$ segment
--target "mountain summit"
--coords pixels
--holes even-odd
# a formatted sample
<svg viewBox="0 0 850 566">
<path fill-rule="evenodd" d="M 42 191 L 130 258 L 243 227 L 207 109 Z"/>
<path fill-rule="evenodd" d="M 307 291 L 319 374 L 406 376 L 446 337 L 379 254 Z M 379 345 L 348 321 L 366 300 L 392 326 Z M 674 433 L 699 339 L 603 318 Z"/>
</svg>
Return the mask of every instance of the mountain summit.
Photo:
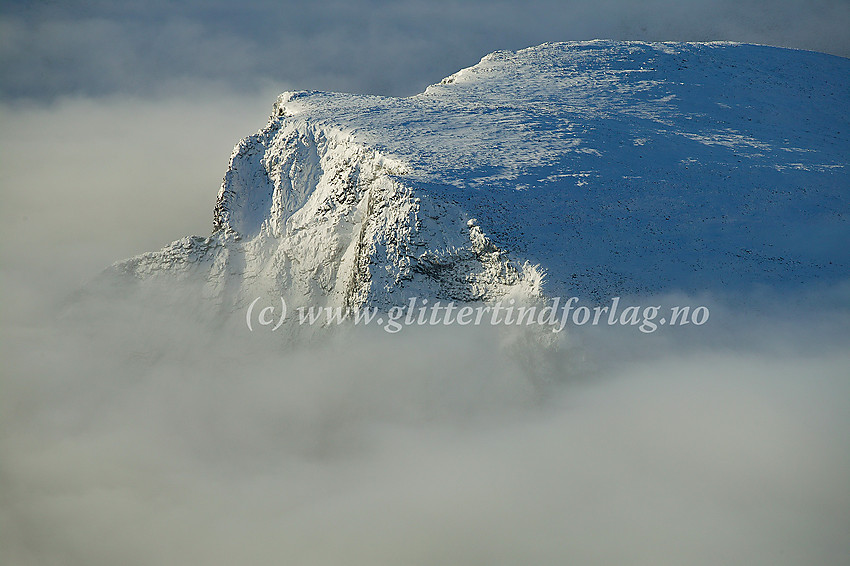
<svg viewBox="0 0 850 566">
<path fill-rule="evenodd" d="M 623 293 L 744 289 L 757 285 L 787 288 L 806 282 L 844 280 L 850 271 L 848 208 L 850 184 L 850 60 L 817 53 L 734 43 L 655 43 L 593 41 L 546 44 L 514 52 L 495 52 L 415 96 L 401 98 L 305 91 L 281 93 L 267 125 L 235 146 L 215 207 L 212 236 L 184 238 L 161 250 L 118 263 L 110 270 L 142 279 L 199 279 L 203 295 L 240 306 L 262 291 L 284 295 L 297 302 L 353 306 L 401 304 L 414 295 L 477 302 L 505 296 L 577 295 L 594 298 Z"/>
</svg>

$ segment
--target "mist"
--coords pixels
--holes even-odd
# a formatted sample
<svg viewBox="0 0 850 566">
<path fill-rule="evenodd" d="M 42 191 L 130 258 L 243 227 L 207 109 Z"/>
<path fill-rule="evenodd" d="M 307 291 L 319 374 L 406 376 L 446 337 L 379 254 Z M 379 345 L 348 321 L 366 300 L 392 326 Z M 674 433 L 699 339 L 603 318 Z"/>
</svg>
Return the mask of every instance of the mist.
<svg viewBox="0 0 850 566">
<path fill-rule="evenodd" d="M 234 121 L 263 122 L 268 108 L 258 99 L 206 94 L 191 100 L 115 100 L 104 106 L 83 100 L 12 114 L 2 140 L 5 178 L 3 220 L 2 425 L 0 429 L 0 544 L 4 564 L 183 564 L 196 561 L 259 564 L 282 557 L 301 564 L 481 564 L 575 562 L 714 564 L 721 560 L 758 564 L 836 563 L 850 550 L 844 536 L 850 520 L 850 385 L 847 381 L 850 286 L 808 287 L 793 297 L 762 290 L 736 296 L 627 297 L 629 304 L 701 304 L 712 309 L 709 323 L 644 334 L 631 327 L 568 327 L 552 347 L 535 346 L 537 337 L 495 328 L 407 328 L 394 335 L 376 327 L 359 332 L 344 329 L 290 341 L 285 334 L 247 330 L 243 311 L 211 322 L 202 305 L 163 306 L 155 298 L 99 294 L 90 282 L 111 261 L 157 247 L 186 233 L 206 233 Z M 78 289 L 92 289 L 81 302 Z"/>
<path fill-rule="evenodd" d="M 262 564 L 283 557 L 298 564 L 497 564 L 558 562 L 715 564 L 722 560 L 752 564 L 838 563 L 849 549 L 845 535 L 850 515 L 850 396 L 846 290 L 835 289 L 830 308 L 774 303 L 770 310 L 741 310 L 711 301 L 712 321 L 699 328 L 669 328 L 647 336 L 632 328 L 569 328 L 551 348 L 535 348 L 533 338 L 492 328 L 408 328 L 394 335 L 379 329 L 341 329 L 294 343 L 278 333 L 247 330 L 242 312 L 211 325 L 204 313 L 186 308 L 159 308 L 156 301 L 94 295 L 57 313 L 55 300 L 8 310 L 3 336 L 0 533 L 5 564 L 182 564 L 194 562 Z"/>
<path fill-rule="evenodd" d="M 0 102 L 0 163 L 3 173 L 0 194 L 3 204 L 0 213 L 3 262 L 0 277 L 17 281 L 15 288 L 36 303 L 85 283 L 114 261 L 159 248 L 188 234 L 208 235 L 212 228 L 212 209 L 231 150 L 239 138 L 261 128 L 282 85 L 246 95 L 200 89 L 182 94 L 144 99 L 136 97 L 65 98 L 47 106 L 34 103 Z"/>
<path fill-rule="evenodd" d="M 238 10 L 221 3 L 5 3 L 0 16 L 0 201 L 0 561 L 11 566 L 224 563 L 368 564 L 729 563 L 782 565 L 839 563 L 849 554 L 850 498 L 850 282 L 828 288 L 811 283 L 792 295 L 759 288 L 740 293 L 623 298 L 634 304 L 699 304 L 711 307 L 709 323 L 643 334 L 630 327 L 567 328 L 550 347 L 538 346 L 535 336 L 489 328 L 339 330 L 293 340 L 285 334 L 247 330 L 242 311 L 214 321 L 195 305 L 164 307 L 154 298 L 99 294 L 91 282 L 110 263 L 157 248 L 188 234 L 209 235 L 215 198 L 234 143 L 263 126 L 279 90 L 308 88 L 397 95 L 413 94 L 495 49 L 516 49 L 547 41 L 611 37 L 616 39 L 753 41 L 850 55 L 847 2 L 540 2 L 526 3 L 364 2 L 310 5 L 251 3 Z"/>
</svg>

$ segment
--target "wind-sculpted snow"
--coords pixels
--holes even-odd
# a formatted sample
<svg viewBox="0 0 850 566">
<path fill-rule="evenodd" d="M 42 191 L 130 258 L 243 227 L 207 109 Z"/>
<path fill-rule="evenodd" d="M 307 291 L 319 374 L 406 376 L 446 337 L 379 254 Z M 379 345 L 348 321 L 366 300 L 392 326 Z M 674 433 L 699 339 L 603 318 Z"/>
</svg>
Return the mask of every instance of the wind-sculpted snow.
<svg viewBox="0 0 850 566">
<path fill-rule="evenodd" d="M 241 305 L 259 292 L 286 295 L 298 302 L 355 306 L 401 304 L 411 296 L 433 296 L 463 301 L 492 300 L 507 294 L 530 300 L 544 295 L 602 296 L 621 293 L 745 289 L 758 285 L 787 288 L 816 279 L 834 283 L 850 274 L 850 259 L 839 247 L 850 238 L 848 207 L 850 136 L 850 60 L 811 52 L 726 43 L 690 44 L 593 41 L 542 45 L 517 52 L 495 52 L 413 97 L 399 98 L 303 91 L 282 93 L 265 128 L 236 145 L 216 203 L 213 234 L 208 238 L 189 238 L 114 267 L 139 277 L 173 277 L 175 272 L 201 272 L 206 296 Z"/>
</svg>

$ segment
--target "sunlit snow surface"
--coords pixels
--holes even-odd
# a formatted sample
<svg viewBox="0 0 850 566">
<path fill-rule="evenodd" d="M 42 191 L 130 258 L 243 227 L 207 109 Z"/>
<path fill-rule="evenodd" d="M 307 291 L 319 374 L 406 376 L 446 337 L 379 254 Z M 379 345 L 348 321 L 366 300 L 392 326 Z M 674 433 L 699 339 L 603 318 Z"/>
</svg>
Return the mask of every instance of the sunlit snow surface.
<svg viewBox="0 0 850 566">
<path fill-rule="evenodd" d="M 850 236 L 848 220 L 850 65 L 846 59 L 809 52 L 739 44 L 653 44 L 596 41 L 544 45 L 515 52 L 496 52 L 414 97 L 397 98 L 300 91 L 281 94 L 266 128 L 237 145 L 216 206 L 216 236 L 205 242 L 182 241 L 163 255 L 130 262 L 123 269 L 143 276 L 168 264 L 198 263 L 214 282 L 208 293 L 220 295 L 221 272 L 236 273 L 235 303 L 242 304 L 259 290 L 297 290 L 306 302 L 401 304 L 409 297 L 432 294 L 462 300 L 494 298 L 517 286 L 548 295 L 578 295 L 597 299 L 619 293 L 750 289 L 757 285 L 792 289 L 812 280 L 839 282 L 850 270 L 844 243 Z M 468 222 L 472 218 L 487 241 L 476 248 Z M 498 256 L 481 257 L 485 247 L 494 245 Z M 519 271 L 505 275 L 503 267 L 512 265 Z M 521 269 L 527 262 L 540 270 Z"/>
</svg>

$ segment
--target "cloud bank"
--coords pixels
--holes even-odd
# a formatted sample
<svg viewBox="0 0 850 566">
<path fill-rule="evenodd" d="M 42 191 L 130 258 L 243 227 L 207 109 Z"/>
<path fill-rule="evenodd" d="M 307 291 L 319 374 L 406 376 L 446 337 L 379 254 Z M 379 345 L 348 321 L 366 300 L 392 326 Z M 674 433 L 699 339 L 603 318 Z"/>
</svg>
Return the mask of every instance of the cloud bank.
<svg viewBox="0 0 850 566">
<path fill-rule="evenodd" d="M 69 296 L 110 261 L 159 246 L 189 232 L 209 232 L 211 209 L 236 122 L 263 123 L 269 99 L 199 94 L 195 97 L 137 101 L 117 98 L 106 104 L 83 99 L 6 114 L 1 140 L 4 163 L 3 254 L 0 272 L 2 303 L 0 402 L 0 555 L 4 564 L 181 564 L 198 561 L 261 564 L 283 557 L 300 564 L 493 564 L 558 562 L 715 564 L 722 560 L 752 564 L 834 563 L 847 554 L 850 384 L 847 380 L 848 288 L 810 289 L 801 297 L 754 294 L 730 303 L 708 297 L 669 297 L 667 303 L 710 305 L 712 316 L 707 325 L 646 335 L 629 328 L 590 327 L 571 331 L 551 357 L 483 329 L 435 333 L 415 328 L 396 334 L 343 335 L 292 350 L 276 334 L 248 333 L 242 314 L 212 326 L 201 313 L 100 296 L 68 312 Z"/>
<path fill-rule="evenodd" d="M 848 312 L 796 309 L 733 313 L 713 303 L 713 321 L 701 328 L 645 335 L 633 330 L 572 331 L 551 363 L 540 365 L 540 351 L 498 347 L 508 339 L 483 328 L 342 334 L 292 350 L 276 334 L 248 333 L 242 314 L 215 326 L 187 311 L 97 297 L 91 306 L 58 316 L 49 309 L 26 308 L 3 328 L 3 383 L 0 472 L 4 485 L 0 510 L 1 553 L 5 564 L 181 564 L 194 561 L 263 564 L 282 557 L 297 564 L 500 564 L 561 562 L 657 564 L 664 563 L 713 564 L 723 561 L 752 564 L 838 563 L 848 552 L 850 441 L 850 356 L 845 352 Z"/>
</svg>

